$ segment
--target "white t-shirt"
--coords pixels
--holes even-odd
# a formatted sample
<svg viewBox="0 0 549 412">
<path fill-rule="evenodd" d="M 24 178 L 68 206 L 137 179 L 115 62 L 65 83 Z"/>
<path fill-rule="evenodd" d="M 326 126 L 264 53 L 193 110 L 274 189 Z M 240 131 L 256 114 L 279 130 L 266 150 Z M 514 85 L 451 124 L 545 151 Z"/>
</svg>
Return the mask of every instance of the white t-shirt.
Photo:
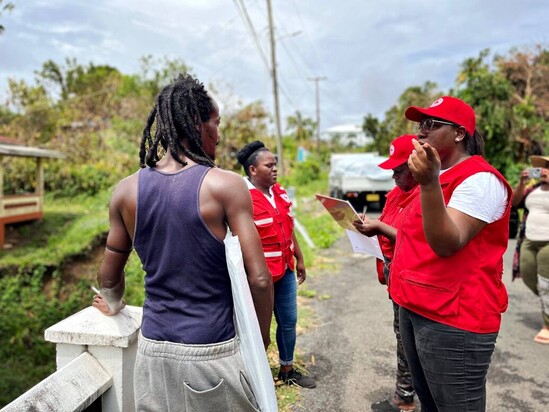
<svg viewBox="0 0 549 412">
<path fill-rule="evenodd" d="M 525 205 L 529 212 L 526 224 L 526 228 L 525 235 L 527 239 L 535 241 L 549 241 L 549 191 L 543 191 L 538 187 L 528 194 L 525 200 Z"/>
<path fill-rule="evenodd" d="M 447 206 L 455 209 L 470 216 L 483 221 L 487 223 L 491 223 L 499 219 L 504 215 L 508 201 L 507 190 L 505 186 L 495 174 L 488 172 L 479 172 L 465 179 L 454 191 Z"/>
</svg>

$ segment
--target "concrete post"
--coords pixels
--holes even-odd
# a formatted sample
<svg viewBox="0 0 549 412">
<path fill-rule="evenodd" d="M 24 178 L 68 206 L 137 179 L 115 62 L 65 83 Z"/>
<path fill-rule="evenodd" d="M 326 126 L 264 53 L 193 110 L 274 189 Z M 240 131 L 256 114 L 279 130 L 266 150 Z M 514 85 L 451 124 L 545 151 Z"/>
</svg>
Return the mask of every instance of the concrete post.
<svg viewBox="0 0 549 412">
<path fill-rule="evenodd" d="M 93 307 L 88 307 L 45 330 L 45 340 L 57 344 L 57 369 L 61 368 L 87 350 L 113 378 L 113 386 L 105 392 L 102 398 L 102 410 L 106 411 L 121 412 L 134 411 L 133 373 L 137 348 L 137 339 L 141 323 L 142 313 L 142 307 L 126 306 L 120 313 L 113 317 L 105 316 Z"/>
</svg>

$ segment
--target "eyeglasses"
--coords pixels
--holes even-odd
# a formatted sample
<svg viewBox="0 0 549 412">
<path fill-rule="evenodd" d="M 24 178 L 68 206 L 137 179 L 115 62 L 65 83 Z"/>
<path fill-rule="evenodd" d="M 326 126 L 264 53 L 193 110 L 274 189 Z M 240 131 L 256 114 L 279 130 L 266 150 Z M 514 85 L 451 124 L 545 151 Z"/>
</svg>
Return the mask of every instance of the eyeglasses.
<svg viewBox="0 0 549 412">
<path fill-rule="evenodd" d="M 430 133 L 433 129 L 437 129 L 443 125 L 446 125 L 459 126 L 455 124 L 455 123 L 438 120 L 431 118 L 426 118 L 428 119 L 424 119 L 419 122 L 419 131 L 424 133 L 426 134 Z"/>
</svg>

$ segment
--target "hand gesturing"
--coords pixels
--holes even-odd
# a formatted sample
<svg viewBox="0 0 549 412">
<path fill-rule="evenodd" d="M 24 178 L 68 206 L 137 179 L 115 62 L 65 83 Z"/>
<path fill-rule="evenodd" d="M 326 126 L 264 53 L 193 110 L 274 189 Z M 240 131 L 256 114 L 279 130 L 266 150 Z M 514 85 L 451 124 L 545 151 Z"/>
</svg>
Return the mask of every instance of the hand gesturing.
<svg viewBox="0 0 549 412">
<path fill-rule="evenodd" d="M 440 157 L 436 149 L 427 143 L 421 143 L 414 139 L 412 141 L 414 146 L 414 150 L 410 156 L 408 162 L 409 168 L 417 182 L 421 185 L 428 185 L 438 181 L 441 165 Z"/>
</svg>

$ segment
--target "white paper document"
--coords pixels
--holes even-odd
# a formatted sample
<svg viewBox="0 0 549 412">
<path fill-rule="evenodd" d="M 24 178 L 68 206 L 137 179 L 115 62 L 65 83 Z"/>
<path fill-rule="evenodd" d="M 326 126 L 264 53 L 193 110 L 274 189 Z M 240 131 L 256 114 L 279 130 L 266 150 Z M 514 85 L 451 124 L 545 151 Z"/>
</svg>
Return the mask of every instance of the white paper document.
<svg viewBox="0 0 549 412">
<path fill-rule="evenodd" d="M 368 237 L 362 234 L 353 226 L 353 222 L 361 219 L 348 201 L 318 194 L 315 196 L 343 229 L 344 228 L 350 240 L 353 252 L 367 254 L 383 260 L 383 257 L 377 236 Z"/>
<path fill-rule="evenodd" d="M 377 236 L 368 237 L 359 233 L 358 232 L 346 229 L 346 232 L 350 240 L 353 252 L 367 254 L 383 260 L 383 257 Z"/>
<path fill-rule="evenodd" d="M 360 218 L 352 206 L 349 201 L 339 199 L 327 196 L 316 194 L 315 196 L 338 224 L 343 228 L 347 230 L 351 230 L 359 233 L 357 229 L 353 225 L 354 220 L 360 220 Z"/>
</svg>

